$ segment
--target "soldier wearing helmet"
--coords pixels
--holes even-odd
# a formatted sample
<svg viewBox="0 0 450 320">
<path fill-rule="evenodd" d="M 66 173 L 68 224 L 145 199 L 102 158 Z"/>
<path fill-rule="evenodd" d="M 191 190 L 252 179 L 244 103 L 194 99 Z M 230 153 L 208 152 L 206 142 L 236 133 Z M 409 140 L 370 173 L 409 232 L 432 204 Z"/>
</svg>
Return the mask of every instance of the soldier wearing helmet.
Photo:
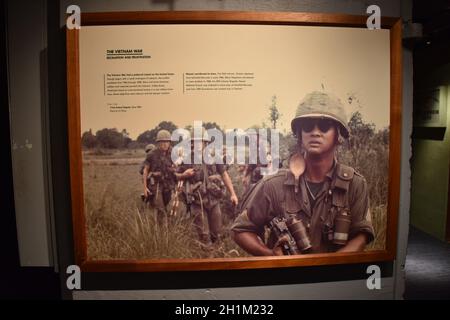
<svg viewBox="0 0 450 320">
<path fill-rule="evenodd" d="M 335 152 L 341 139 L 348 138 L 350 134 L 343 105 L 338 98 L 328 93 L 315 91 L 306 95 L 299 105 L 295 116 L 291 123 L 291 128 L 298 141 L 298 146 L 301 151 L 291 156 L 288 170 L 281 170 L 276 174 L 263 179 L 251 196 L 246 204 L 241 207 L 241 211 L 232 228 L 235 242 L 252 255 L 279 255 L 286 254 L 287 237 L 276 238 L 273 231 L 265 240 L 265 227 L 271 225 L 274 232 L 274 221 L 300 221 L 303 232 L 301 242 L 297 241 L 298 253 L 314 253 L 362 251 L 375 236 L 371 221 L 367 183 L 363 176 L 350 167 L 336 161 Z"/>
<path fill-rule="evenodd" d="M 167 206 L 170 201 L 172 192 L 174 188 L 176 180 L 171 155 L 171 135 L 169 131 L 165 130 L 159 130 L 156 139 L 157 146 L 147 154 L 146 160 L 144 162 L 143 176 L 144 192 L 144 199 L 150 203 L 152 207 L 158 210 L 158 216 L 160 217 L 167 212 Z"/>
<path fill-rule="evenodd" d="M 266 141 L 265 144 L 261 144 L 259 132 L 255 131 L 249 131 L 248 135 L 250 139 L 254 135 L 256 139 L 257 151 L 261 148 L 265 149 L 264 155 L 265 157 L 264 161 L 261 161 L 261 155 L 259 155 L 256 163 L 250 163 L 245 166 L 242 171 L 243 175 L 242 180 L 242 184 L 244 188 L 244 197 L 246 192 L 254 185 L 260 181 L 264 176 L 273 173 L 273 163 L 279 163 L 279 168 L 283 167 L 279 159 L 273 160 L 271 152 L 271 145 L 269 141 Z"/>
<path fill-rule="evenodd" d="M 139 170 L 140 175 L 143 175 L 145 165 L 146 161 L 150 158 L 151 152 L 157 147 L 153 144 L 147 144 L 144 149 L 146 154 L 145 160 L 142 163 Z M 144 194 L 142 194 L 141 197 L 144 197 Z"/>
<path fill-rule="evenodd" d="M 233 204 L 237 205 L 238 200 L 229 175 L 224 164 L 215 163 L 209 164 L 205 163 L 203 157 L 197 157 L 198 154 L 202 155 L 205 147 L 210 140 L 206 131 L 202 128 L 202 137 L 197 137 L 191 131 L 191 164 L 184 163 L 179 166 L 177 170 L 177 179 L 185 181 L 184 186 L 184 200 L 194 218 L 194 224 L 200 240 L 202 244 L 207 245 L 217 242 L 220 238 L 222 223 L 222 215 L 220 205 L 220 201 L 225 195 L 227 190 L 230 195 L 230 199 Z"/>
</svg>

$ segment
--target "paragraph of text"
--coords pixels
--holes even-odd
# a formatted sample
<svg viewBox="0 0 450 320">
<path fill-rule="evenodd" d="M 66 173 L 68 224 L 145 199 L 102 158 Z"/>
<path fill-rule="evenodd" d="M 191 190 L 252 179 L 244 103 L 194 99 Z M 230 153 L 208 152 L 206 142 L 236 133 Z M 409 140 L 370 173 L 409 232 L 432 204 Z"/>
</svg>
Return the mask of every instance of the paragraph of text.
<svg viewBox="0 0 450 320">
<path fill-rule="evenodd" d="M 127 73 L 119 74 L 109 73 L 104 75 L 104 95 L 111 96 L 134 95 L 167 95 L 172 93 L 174 89 L 174 85 L 173 81 L 175 74 L 173 73 Z"/>
</svg>

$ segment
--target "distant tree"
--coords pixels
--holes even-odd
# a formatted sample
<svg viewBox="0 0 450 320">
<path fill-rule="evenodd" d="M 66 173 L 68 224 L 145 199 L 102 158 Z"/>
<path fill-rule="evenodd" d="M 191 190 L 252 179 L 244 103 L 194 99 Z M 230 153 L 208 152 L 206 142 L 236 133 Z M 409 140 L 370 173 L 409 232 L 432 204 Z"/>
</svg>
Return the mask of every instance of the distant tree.
<svg viewBox="0 0 450 320">
<path fill-rule="evenodd" d="M 272 103 L 270 107 L 269 108 L 269 119 L 272 124 L 272 128 L 275 129 L 277 128 L 277 123 L 281 115 L 277 107 L 277 98 L 275 94 L 272 98 Z"/>
<path fill-rule="evenodd" d="M 122 133 L 120 132 L 115 128 L 109 129 L 110 128 L 105 128 L 96 132 L 96 137 L 98 142 L 98 146 L 105 148 L 113 149 L 122 148 L 124 145 L 125 139 Z"/>
<path fill-rule="evenodd" d="M 84 132 L 81 139 L 82 145 L 84 147 L 89 149 L 91 148 L 95 148 L 97 145 L 97 140 L 96 136 L 92 133 L 92 129 L 89 129 L 89 131 Z"/>
<path fill-rule="evenodd" d="M 163 121 L 161 122 L 154 128 L 158 131 L 163 129 L 167 130 L 172 133 L 172 132 L 178 128 L 173 122 L 169 121 Z"/>
<path fill-rule="evenodd" d="M 386 145 L 390 144 L 389 143 L 389 130 L 386 126 L 386 128 L 382 129 L 377 132 L 375 136 L 377 140 L 378 141 L 383 144 Z"/>
<path fill-rule="evenodd" d="M 203 125 L 205 129 L 216 129 L 220 131 L 222 131 L 221 127 L 215 122 L 205 122 Z"/>
<path fill-rule="evenodd" d="M 128 148 L 130 143 L 133 141 L 129 136 L 129 134 L 126 129 L 123 129 L 121 133 L 123 137 L 123 147 L 124 147 Z"/>
<path fill-rule="evenodd" d="M 150 130 L 147 130 L 139 135 L 138 134 L 137 141 L 138 142 L 143 144 L 156 143 L 156 139 L 158 131 L 163 130 L 167 130 L 171 133 L 178 128 L 173 122 L 169 121 L 161 121 L 157 126 Z"/>
<path fill-rule="evenodd" d="M 144 144 L 154 143 L 155 139 L 156 139 L 156 135 L 154 132 L 154 130 L 146 130 L 146 131 L 137 136 L 137 142 Z"/>
<path fill-rule="evenodd" d="M 363 121 L 362 114 L 357 110 L 352 116 L 348 124 L 351 132 L 351 136 L 349 140 L 350 147 L 355 148 L 361 147 L 363 146 L 367 146 L 368 141 L 374 136 L 375 130 L 375 125 L 372 123 L 367 123 Z"/>
</svg>

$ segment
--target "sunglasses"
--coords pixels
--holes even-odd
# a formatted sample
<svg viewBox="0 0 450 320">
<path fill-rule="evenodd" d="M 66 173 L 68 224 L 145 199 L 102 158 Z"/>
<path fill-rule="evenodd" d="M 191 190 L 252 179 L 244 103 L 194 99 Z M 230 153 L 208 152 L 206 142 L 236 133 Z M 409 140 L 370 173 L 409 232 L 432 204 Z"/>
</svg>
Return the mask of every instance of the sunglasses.
<svg viewBox="0 0 450 320">
<path fill-rule="evenodd" d="M 334 121 L 329 119 L 304 119 L 299 122 L 299 126 L 303 132 L 308 133 L 312 131 L 315 127 L 317 124 L 318 129 L 323 133 L 329 132 L 330 128 L 334 126 Z"/>
</svg>

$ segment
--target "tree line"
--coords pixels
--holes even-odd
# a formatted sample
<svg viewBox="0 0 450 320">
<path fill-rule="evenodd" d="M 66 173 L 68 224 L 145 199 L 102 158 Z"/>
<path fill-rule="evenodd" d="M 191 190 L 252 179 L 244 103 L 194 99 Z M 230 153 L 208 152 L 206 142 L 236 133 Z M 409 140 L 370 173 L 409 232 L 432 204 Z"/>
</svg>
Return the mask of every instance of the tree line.
<svg viewBox="0 0 450 320">
<path fill-rule="evenodd" d="M 88 149 L 96 148 L 117 149 L 127 148 L 132 149 L 141 148 L 148 144 L 155 144 L 158 131 L 164 129 L 172 132 L 178 128 L 172 121 L 162 121 L 152 129 L 144 131 L 143 133 L 139 134 L 135 141 L 128 137 L 129 135 L 125 128 L 121 132 L 115 128 L 106 128 L 99 130 L 94 134 L 91 129 L 90 129 L 82 134 L 81 140 L 83 148 Z M 271 124 L 273 129 L 276 129 L 278 121 L 281 116 L 278 110 L 277 103 L 277 99 L 276 95 L 272 95 L 271 105 L 269 107 L 269 114 L 268 119 Z M 223 131 L 219 125 L 215 122 L 203 122 L 205 129 L 216 129 Z M 253 130 L 261 127 L 265 129 L 266 125 L 264 121 L 261 126 L 252 126 Z M 193 126 L 187 126 L 183 129 L 191 130 Z"/>
<path fill-rule="evenodd" d="M 153 128 L 154 129 L 147 130 L 138 135 L 135 140 L 131 139 L 126 129 L 120 131 L 116 128 L 104 128 L 93 133 L 91 128 L 83 133 L 81 138 L 82 146 L 86 149 L 98 148 L 113 149 L 120 149 L 127 148 L 132 149 L 141 148 L 147 144 L 156 143 L 156 138 L 158 131 L 164 129 L 172 132 L 179 128 L 172 121 L 163 121 Z M 211 129 L 215 128 L 219 130 L 222 130 L 216 122 L 206 122 L 203 126 L 207 129 Z M 192 126 L 186 126 L 184 129 L 190 130 Z"/>
</svg>

